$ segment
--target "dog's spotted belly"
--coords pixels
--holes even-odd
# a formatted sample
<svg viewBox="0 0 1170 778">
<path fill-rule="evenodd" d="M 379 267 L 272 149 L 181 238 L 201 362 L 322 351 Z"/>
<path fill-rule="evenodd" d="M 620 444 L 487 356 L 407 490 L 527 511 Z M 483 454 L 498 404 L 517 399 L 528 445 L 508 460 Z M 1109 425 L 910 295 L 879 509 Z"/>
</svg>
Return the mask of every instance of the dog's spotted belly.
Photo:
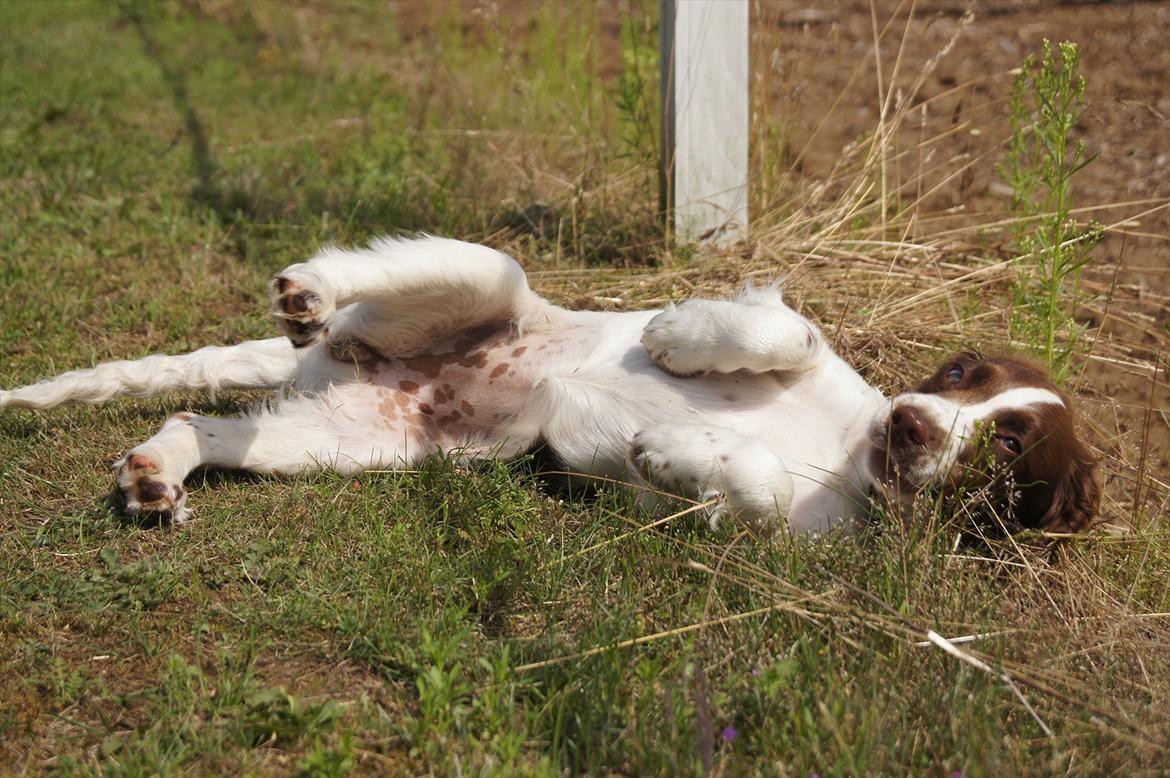
<svg viewBox="0 0 1170 778">
<path fill-rule="evenodd" d="M 560 339 L 537 335 L 520 338 L 506 331 L 464 336 L 429 353 L 381 360 L 366 369 L 378 426 L 404 441 L 415 451 L 504 456 L 525 452 L 539 436 L 539 424 L 530 407 L 534 389 L 541 376 L 541 367 L 565 345 Z"/>
</svg>

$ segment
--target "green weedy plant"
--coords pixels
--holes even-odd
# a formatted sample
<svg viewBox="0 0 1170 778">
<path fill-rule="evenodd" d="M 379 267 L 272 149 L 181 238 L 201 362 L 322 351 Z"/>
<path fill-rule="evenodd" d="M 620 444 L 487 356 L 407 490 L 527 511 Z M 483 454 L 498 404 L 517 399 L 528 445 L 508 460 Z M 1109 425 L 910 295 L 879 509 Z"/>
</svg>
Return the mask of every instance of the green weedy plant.
<svg viewBox="0 0 1170 778">
<path fill-rule="evenodd" d="M 1086 109 L 1084 98 L 1085 80 L 1078 72 L 1079 54 L 1076 44 L 1064 41 L 1055 48 L 1045 39 L 1039 64 L 1030 54 L 1015 77 L 1011 97 L 1012 132 L 1005 159 L 996 169 L 1013 190 L 1011 209 L 1016 219 L 1013 247 L 1017 253 L 1017 278 L 1011 328 L 1011 338 L 1039 344 L 1048 366 L 1059 381 L 1066 377 L 1072 355 L 1077 352 L 1081 333 L 1072 315 L 1082 297 L 1081 272 L 1103 233 L 1099 223 L 1080 224 L 1072 217 L 1072 177 L 1096 158 L 1086 153 L 1083 141 L 1072 142 L 1071 132 Z M 1064 333 L 1063 343 L 1058 344 L 1059 333 Z"/>
<path fill-rule="evenodd" d="M 414 723 L 414 739 L 428 758 L 440 763 L 450 756 L 451 744 L 462 738 L 469 707 L 471 688 L 466 678 L 463 645 L 471 629 L 460 621 L 462 613 L 450 612 L 443 616 L 433 629 L 424 627 L 421 633 L 420 657 L 415 667 L 420 716 Z"/>
<path fill-rule="evenodd" d="M 313 747 L 307 751 L 305 756 L 297 762 L 297 778 L 342 778 L 350 774 L 355 767 L 353 737 L 347 734 L 342 736 L 336 748 L 328 747 L 318 738 Z"/>
<path fill-rule="evenodd" d="M 612 93 L 619 124 L 620 156 L 633 159 L 650 175 L 657 169 L 658 137 L 656 114 L 656 91 L 653 86 L 658 69 L 658 52 L 656 46 L 644 39 L 652 33 L 645 21 L 631 13 L 624 16 L 622 21 L 623 51 L 623 67 L 617 84 Z"/>
</svg>

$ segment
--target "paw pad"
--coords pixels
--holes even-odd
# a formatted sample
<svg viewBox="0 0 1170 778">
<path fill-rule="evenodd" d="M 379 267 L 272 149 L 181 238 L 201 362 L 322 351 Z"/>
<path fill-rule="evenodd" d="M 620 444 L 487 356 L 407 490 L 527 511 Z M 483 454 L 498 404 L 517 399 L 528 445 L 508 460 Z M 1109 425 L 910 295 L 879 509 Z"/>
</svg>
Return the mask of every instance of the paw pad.
<svg viewBox="0 0 1170 778">
<path fill-rule="evenodd" d="M 127 461 L 127 465 L 132 473 L 136 476 L 153 475 L 158 474 L 159 468 L 157 464 L 145 456 L 140 454 L 133 454 L 128 457 Z"/>
<path fill-rule="evenodd" d="M 186 493 L 180 484 L 169 482 L 163 475 L 163 469 L 158 460 L 140 453 L 135 453 L 128 456 L 116 465 L 116 480 L 126 514 L 133 517 L 144 516 L 155 516 L 181 523 L 186 519 L 188 512 L 185 506 Z"/>
<path fill-rule="evenodd" d="M 138 499 L 144 504 L 160 502 L 170 497 L 169 489 L 166 484 L 158 481 L 144 480 L 137 482 Z"/>
<path fill-rule="evenodd" d="M 333 307 L 322 292 L 307 287 L 306 283 L 283 274 L 274 277 L 269 286 L 272 313 L 279 325 L 295 346 L 299 348 L 312 344 L 328 331 L 327 326 L 332 316 Z"/>
</svg>

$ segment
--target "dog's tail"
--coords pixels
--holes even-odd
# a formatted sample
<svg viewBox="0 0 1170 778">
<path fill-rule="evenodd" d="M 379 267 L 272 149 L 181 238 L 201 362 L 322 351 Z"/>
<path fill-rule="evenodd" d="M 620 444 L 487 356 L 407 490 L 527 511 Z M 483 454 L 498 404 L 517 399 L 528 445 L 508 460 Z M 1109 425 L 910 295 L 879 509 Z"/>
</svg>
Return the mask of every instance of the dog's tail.
<svg viewBox="0 0 1170 778">
<path fill-rule="evenodd" d="M 10 407 L 46 409 L 68 402 L 100 403 L 119 395 L 141 397 L 174 390 L 211 390 L 238 388 L 262 389 L 279 387 L 293 381 L 302 355 L 297 355 L 287 338 L 280 337 L 223 347 L 207 347 L 185 355 L 153 355 L 138 360 L 108 362 L 90 369 L 76 370 L 30 385 L 0 392 L 0 410 Z"/>
</svg>

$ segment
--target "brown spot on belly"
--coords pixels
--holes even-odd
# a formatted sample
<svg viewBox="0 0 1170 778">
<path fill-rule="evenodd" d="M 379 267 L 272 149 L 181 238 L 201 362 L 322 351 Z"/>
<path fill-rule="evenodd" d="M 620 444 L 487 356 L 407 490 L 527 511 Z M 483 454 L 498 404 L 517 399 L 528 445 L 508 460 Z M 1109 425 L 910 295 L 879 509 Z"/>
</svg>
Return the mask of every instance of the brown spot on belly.
<svg viewBox="0 0 1170 778">
<path fill-rule="evenodd" d="M 527 351 L 527 346 L 519 346 L 512 351 L 511 354 L 512 357 L 518 357 Z"/>
<path fill-rule="evenodd" d="M 453 410 L 452 412 L 438 419 L 440 426 L 446 426 L 462 418 L 462 414 L 457 410 Z"/>
<path fill-rule="evenodd" d="M 428 378 L 436 378 L 440 373 L 444 364 L 444 358 L 433 355 L 421 355 L 419 356 L 402 359 L 403 365 L 410 369 L 421 373 Z"/>
<path fill-rule="evenodd" d="M 475 407 L 471 403 L 466 400 L 462 400 L 460 404 L 460 408 L 466 415 L 470 417 L 474 416 L 475 412 Z"/>
<path fill-rule="evenodd" d="M 380 416 L 388 422 L 392 422 L 398 418 L 398 409 L 394 403 L 394 395 L 385 389 L 379 387 L 378 392 L 379 403 L 377 409 Z"/>
<path fill-rule="evenodd" d="M 409 405 L 410 401 L 409 396 L 403 393 L 396 393 L 394 397 L 395 403 L 401 408 L 405 409 Z"/>
<path fill-rule="evenodd" d="M 399 382 L 399 388 L 401 391 L 412 395 L 417 393 L 420 385 L 415 382 L 407 380 L 403 380 Z"/>
<path fill-rule="evenodd" d="M 723 399 L 729 402 L 735 402 L 737 398 L 734 394 L 730 393 L 726 393 L 723 395 Z"/>
<path fill-rule="evenodd" d="M 436 405 L 444 404 L 448 402 L 447 394 L 440 388 L 436 388 L 434 392 L 433 400 Z"/>
<path fill-rule="evenodd" d="M 481 368 L 485 367 L 488 359 L 488 355 L 486 351 L 480 351 L 458 358 L 458 364 L 463 367 L 468 368 Z"/>
<path fill-rule="evenodd" d="M 430 415 L 434 413 L 433 408 L 429 404 L 425 403 L 419 403 L 418 408 L 419 412 L 425 415 Z"/>
<path fill-rule="evenodd" d="M 493 369 L 489 375 L 489 379 L 494 379 L 499 377 L 505 373 L 509 368 L 509 363 L 505 362 L 499 364 Z"/>
</svg>

